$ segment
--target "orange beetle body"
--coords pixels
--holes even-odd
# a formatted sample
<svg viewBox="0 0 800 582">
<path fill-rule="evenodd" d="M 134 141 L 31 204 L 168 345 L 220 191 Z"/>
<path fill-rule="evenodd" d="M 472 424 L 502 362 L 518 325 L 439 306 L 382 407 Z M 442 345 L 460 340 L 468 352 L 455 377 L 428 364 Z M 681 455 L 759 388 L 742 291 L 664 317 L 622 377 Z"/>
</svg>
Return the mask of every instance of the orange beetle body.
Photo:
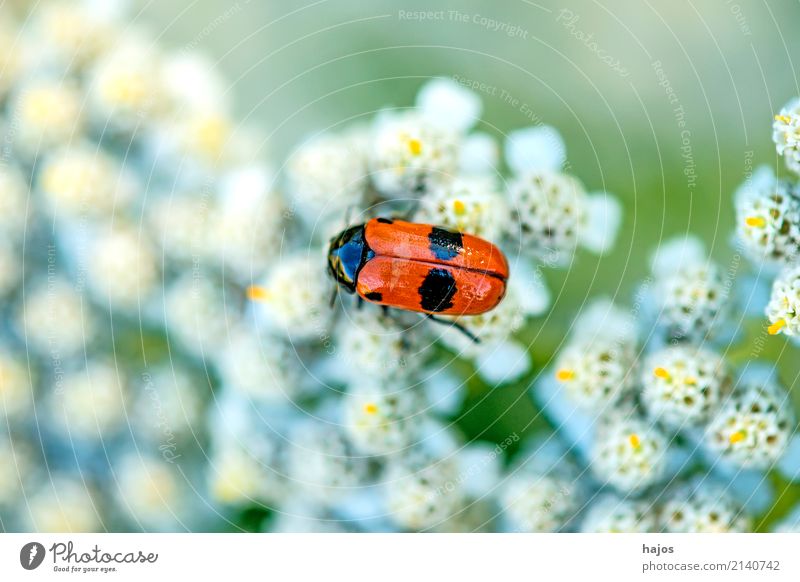
<svg viewBox="0 0 800 582">
<path fill-rule="evenodd" d="M 495 245 L 478 237 L 430 225 L 376 217 L 364 224 L 348 228 L 332 240 L 328 256 L 329 270 L 340 286 L 370 302 L 389 307 L 424 313 L 430 315 L 477 315 L 493 309 L 503 298 L 509 273 L 508 264 L 504 255 Z"/>
</svg>

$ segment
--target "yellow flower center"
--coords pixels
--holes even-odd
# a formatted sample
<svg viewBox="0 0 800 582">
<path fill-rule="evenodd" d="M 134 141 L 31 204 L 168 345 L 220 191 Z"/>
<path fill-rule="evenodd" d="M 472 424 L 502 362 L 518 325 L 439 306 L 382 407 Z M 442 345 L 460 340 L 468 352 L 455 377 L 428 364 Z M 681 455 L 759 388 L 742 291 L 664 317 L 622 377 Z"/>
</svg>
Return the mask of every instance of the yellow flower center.
<svg viewBox="0 0 800 582">
<path fill-rule="evenodd" d="M 575 371 L 568 369 L 561 369 L 557 372 L 556 376 L 559 381 L 568 381 L 573 379 L 575 375 Z"/>
<path fill-rule="evenodd" d="M 768 327 L 768 333 L 771 335 L 776 335 L 787 325 L 785 319 L 780 319 Z"/>
<path fill-rule="evenodd" d="M 740 430 L 735 432 L 730 435 L 729 440 L 730 444 L 735 444 L 744 440 L 746 436 L 746 431 Z"/>
<path fill-rule="evenodd" d="M 753 217 L 747 217 L 745 221 L 746 225 L 750 227 L 760 228 L 764 228 L 768 222 L 762 217 L 751 216 Z"/>
<path fill-rule="evenodd" d="M 269 300 L 270 296 L 269 291 L 265 287 L 256 285 L 252 285 L 246 288 L 246 295 L 249 300 L 254 301 L 265 301 Z"/>
</svg>

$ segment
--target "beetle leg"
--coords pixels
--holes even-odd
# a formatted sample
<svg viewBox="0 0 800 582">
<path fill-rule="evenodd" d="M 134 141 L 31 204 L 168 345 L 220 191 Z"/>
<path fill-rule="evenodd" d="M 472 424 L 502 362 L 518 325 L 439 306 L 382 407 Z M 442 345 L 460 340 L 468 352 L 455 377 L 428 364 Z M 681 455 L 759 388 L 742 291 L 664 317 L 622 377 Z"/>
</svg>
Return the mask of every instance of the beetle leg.
<svg viewBox="0 0 800 582">
<path fill-rule="evenodd" d="M 335 305 L 335 303 L 338 293 L 338 286 L 334 286 L 330 297 L 329 304 L 330 308 L 333 309 Z"/>
<path fill-rule="evenodd" d="M 480 343 L 481 340 L 464 326 L 457 322 L 445 320 L 439 318 L 431 314 L 426 314 L 427 318 L 432 321 L 444 325 L 448 325 L 453 327 L 458 330 L 475 343 Z"/>
<path fill-rule="evenodd" d="M 365 302 L 363 298 L 359 296 L 357 296 L 357 309 L 360 310 L 362 309 Z"/>
</svg>

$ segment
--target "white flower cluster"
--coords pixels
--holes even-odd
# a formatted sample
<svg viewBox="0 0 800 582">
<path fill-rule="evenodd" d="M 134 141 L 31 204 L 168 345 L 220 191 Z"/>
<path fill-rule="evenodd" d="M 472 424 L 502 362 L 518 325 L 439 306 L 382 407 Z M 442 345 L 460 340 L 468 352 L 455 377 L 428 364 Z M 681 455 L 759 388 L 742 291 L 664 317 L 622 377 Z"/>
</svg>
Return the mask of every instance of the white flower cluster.
<svg viewBox="0 0 800 582">
<path fill-rule="evenodd" d="M 778 178 L 773 169 L 767 166 L 760 166 L 735 192 L 736 224 L 737 237 L 740 245 L 752 261 L 759 281 L 763 275 L 773 279 L 771 297 L 764 308 L 768 321 L 768 333 L 772 335 L 785 334 L 795 340 L 800 333 L 800 322 L 797 316 L 798 299 L 797 292 L 800 287 L 800 272 L 797 267 L 800 256 L 800 196 L 796 177 L 792 179 Z M 800 151 L 798 147 L 798 130 L 800 126 L 799 99 L 791 99 L 775 117 L 773 125 L 773 140 L 776 145 L 777 153 L 783 157 L 787 168 L 796 175 L 800 172 Z M 760 294 L 756 296 L 761 309 Z"/>
<path fill-rule="evenodd" d="M 684 345 L 673 345 L 650 354 L 644 367 L 642 383 L 642 401 L 650 414 L 672 428 L 679 429 L 686 425 L 701 423 L 708 420 L 711 414 L 718 409 L 730 390 L 731 379 L 723 359 L 711 350 L 700 347 Z"/>
<path fill-rule="evenodd" d="M 787 181 L 778 179 L 771 168 L 764 166 L 757 169 L 748 180 L 735 192 L 736 226 L 738 240 L 749 257 L 754 261 L 780 266 L 794 261 L 800 251 L 800 202 L 795 185 Z"/>
<path fill-rule="evenodd" d="M 574 325 L 568 342 L 559 354 L 556 365 L 556 377 L 568 398 L 586 411 L 601 410 L 612 405 L 634 386 L 635 376 L 630 373 L 636 358 L 636 340 L 632 320 L 615 308 L 611 303 L 598 302 L 586 310 Z"/>
<path fill-rule="evenodd" d="M 797 478 L 796 423 L 791 400 L 773 372 L 749 361 L 737 371 L 722 354 L 727 337 L 709 332 L 729 325 L 732 313 L 726 306 L 731 285 L 722 280 L 719 268 L 708 261 L 700 242 L 691 238 L 667 242 L 652 258 L 652 277 L 637 293 L 635 306 L 628 312 L 603 299 L 585 308 L 574 322 L 569 335 L 549 371 L 534 387 L 534 399 L 594 479 L 584 486 L 599 496 L 580 521 L 582 531 L 742 531 L 749 527 L 744 511 L 759 512 L 769 507 L 771 492 L 763 485 L 768 481 L 764 471 L 776 470 L 790 479 Z M 689 485 L 675 490 L 671 484 L 690 476 L 700 463 L 729 491 L 722 494 L 703 483 L 689 493 Z"/>
<path fill-rule="evenodd" d="M 708 441 L 713 450 L 717 451 L 722 457 L 737 466 L 767 469 L 773 466 L 783 455 L 796 428 L 796 424 L 789 395 L 772 380 L 757 381 L 753 378 L 742 380 L 708 425 Z"/>
<path fill-rule="evenodd" d="M 791 336 L 800 335 L 800 286 L 800 265 L 785 267 L 773 282 L 770 299 L 766 308 L 766 312 L 770 325 L 768 329 L 769 333 L 773 335 L 781 333 Z"/>
<path fill-rule="evenodd" d="M 267 529 L 474 531 L 503 528 L 494 518 L 507 499 L 501 486 L 503 457 L 518 435 L 497 447 L 467 441 L 450 422 L 463 406 L 471 366 L 493 386 L 520 379 L 532 366 L 528 349 L 515 337 L 529 318 L 545 312 L 550 300 L 537 264 L 543 249 L 555 246 L 559 259 L 544 267 L 566 264 L 579 246 L 604 253 L 613 242 L 620 218 L 619 206 L 610 195 L 588 195 L 576 178 L 561 173 L 567 154 L 557 131 L 543 126 L 512 133 L 505 144 L 505 162 L 515 177 L 506 185 L 499 140 L 475 129 L 483 107 L 479 96 L 454 81 L 436 78 L 423 86 L 413 107 L 381 111 L 372 121 L 317 134 L 300 145 L 276 173 L 260 134 L 234 119 L 231 92 L 211 61 L 193 50 L 166 51 L 144 27 L 131 25 L 126 3 L 48 0 L 18 18 L 4 7 L 0 16 L 0 125 L 4 146 L 0 175 L 0 294 L 13 313 L 0 335 L 0 402 L 11 431 L 0 443 L 0 519 L 5 527 L 81 531 L 99 529 L 165 530 L 225 527 L 224 522 Z M 350 221 L 364 222 L 371 215 L 393 215 L 473 234 L 496 243 L 509 256 L 513 272 L 504 301 L 492 312 L 455 322 L 482 340 L 476 344 L 445 320 L 439 326 L 418 316 L 357 305 L 340 296 L 329 306 L 334 284 L 325 270 L 328 240 Z M 518 519 L 537 531 L 530 509 L 520 508 Z M 36 468 L 53 467 L 52 480 Z"/>
<path fill-rule="evenodd" d="M 658 314 L 658 322 L 665 330 L 670 339 L 680 340 L 687 339 L 697 343 L 711 337 L 726 318 L 730 283 L 724 279 L 721 267 L 708 258 L 702 242 L 693 237 L 674 239 L 661 244 L 651 261 L 652 287 L 649 293 L 652 299 L 651 310 Z"/>
<path fill-rule="evenodd" d="M 778 154 L 784 157 L 787 168 L 800 175 L 800 99 L 794 98 L 787 103 L 775 117 L 773 125 L 773 140 Z"/>
<path fill-rule="evenodd" d="M 8 428 L 0 438 L 0 521 L 4 528 L 39 531 L 260 529 L 267 531 L 737 531 L 749 527 L 741 512 L 767 467 L 788 466 L 798 446 L 793 413 L 778 380 L 736 373 L 712 342 L 729 299 L 727 281 L 703 251 L 681 258 L 668 247 L 653 260 L 653 290 L 644 315 L 600 300 L 578 316 L 551 368 L 535 383 L 534 400 L 555 429 L 536 451 L 515 432 L 490 445 L 463 433 L 476 400 L 474 387 L 528 381 L 533 364 L 524 328 L 550 301 L 540 268 L 567 267 L 581 248 L 600 255 L 611 249 L 622 218 L 620 202 L 606 192 L 590 192 L 566 169 L 566 144 L 555 129 L 541 125 L 512 132 L 503 143 L 476 128 L 483 106 L 478 96 L 451 79 L 435 79 L 423 85 L 413 107 L 381 111 L 374 119 L 315 135 L 297 147 L 284 164 L 273 164 L 258 133 L 234 119 L 231 93 L 211 61 L 193 51 L 170 52 L 127 19 L 123 3 L 48 0 L 33 7 L 23 26 L 0 8 L 0 135 L 5 146 L 0 164 L 0 294 L 11 316 L 0 332 L 0 405 Z M 339 294 L 325 269 L 328 240 L 345 227 L 379 215 L 399 216 L 477 235 L 495 243 L 507 254 L 512 271 L 504 301 L 488 314 L 432 321 L 411 313 L 384 310 Z M 794 334 L 797 273 L 790 262 L 800 247 L 800 207 L 793 187 L 771 177 L 747 188 L 737 200 L 742 241 L 751 256 L 784 265 L 769 310 L 773 330 Z M 730 480 L 730 490 L 666 488 L 669 481 L 686 482 L 699 464 Z M 789 136 L 795 110 L 782 112 L 783 155 L 797 155 Z M 642 322 L 657 313 L 655 333 L 644 333 Z"/>
<path fill-rule="evenodd" d="M 699 479 L 692 483 L 677 487 L 668 495 L 660 509 L 660 520 L 663 531 L 674 533 L 733 533 L 750 531 L 750 520 L 740 507 L 723 486 L 706 479 Z"/>
<path fill-rule="evenodd" d="M 581 524 L 581 531 L 585 533 L 644 533 L 657 531 L 658 526 L 655 509 L 649 502 L 618 498 L 607 494 L 600 497 L 591 504 Z"/>
</svg>

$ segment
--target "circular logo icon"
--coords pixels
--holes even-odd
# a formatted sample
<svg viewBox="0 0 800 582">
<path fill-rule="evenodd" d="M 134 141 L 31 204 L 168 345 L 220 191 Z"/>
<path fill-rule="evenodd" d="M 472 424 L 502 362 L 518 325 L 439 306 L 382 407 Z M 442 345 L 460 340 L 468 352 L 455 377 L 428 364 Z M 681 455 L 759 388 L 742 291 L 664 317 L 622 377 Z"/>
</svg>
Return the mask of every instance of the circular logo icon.
<svg viewBox="0 0 800 582">
<path fill-rule="evenodd" d="M 27 570 L 33 570 L 39 567 L 42 563 L 45 557 L 46 552 L 44 546 L 37 542 L 30 542 L 23 546 L 20 552 L 20 562 L 23 568 Z"/>
</svg>

